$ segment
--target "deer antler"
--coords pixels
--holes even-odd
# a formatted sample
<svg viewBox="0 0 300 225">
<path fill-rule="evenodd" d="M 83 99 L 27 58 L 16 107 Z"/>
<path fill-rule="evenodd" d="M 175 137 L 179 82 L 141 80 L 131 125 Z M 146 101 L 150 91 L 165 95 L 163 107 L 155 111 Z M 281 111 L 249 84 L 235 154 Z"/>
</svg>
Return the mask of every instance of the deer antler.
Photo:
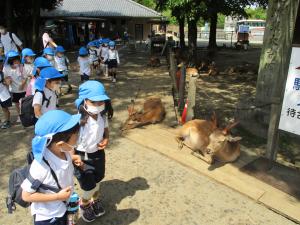
<svg viewBox="0 0 300 225">
<path fill-rule="evenodd" d="M 231 129 L 239 124 L 239 121 L 235 121 L 237 122 L 233 122 L 233 123 L 226 126 L 223 130 L 223 132 L 225 135 L 228 134 L 228 133 Z"/>
</svg>

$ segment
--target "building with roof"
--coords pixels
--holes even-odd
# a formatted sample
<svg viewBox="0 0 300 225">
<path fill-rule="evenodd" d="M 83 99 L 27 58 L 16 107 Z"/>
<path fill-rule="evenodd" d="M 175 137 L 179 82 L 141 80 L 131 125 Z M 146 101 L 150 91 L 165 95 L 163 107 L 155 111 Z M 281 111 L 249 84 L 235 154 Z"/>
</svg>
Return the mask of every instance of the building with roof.
<svg viewBox="0 0 300 225">
<path fill-rule="evenodd" d="M 41 17 L 45 20 L 53 20 L 58 24 L 62 32 L 57 32 L 64 34 L 65 37 L 60 37 L 72 43 L 82 42 L 84 37 L 85 42 L 94 38 L 103 37 L 115 38 L 119 37 L 122 38 L 127 32 L 131 38 L 137 41 L 145 40 L 150 33 L 155 29 L 160 29 L 157 27 L 165 27 L 164 17 L 159 13 L 151 9 L 131 0 L 63 0 L 61 5 L 55 9 L 50 11 L 41 11 Z"/>
</svg>

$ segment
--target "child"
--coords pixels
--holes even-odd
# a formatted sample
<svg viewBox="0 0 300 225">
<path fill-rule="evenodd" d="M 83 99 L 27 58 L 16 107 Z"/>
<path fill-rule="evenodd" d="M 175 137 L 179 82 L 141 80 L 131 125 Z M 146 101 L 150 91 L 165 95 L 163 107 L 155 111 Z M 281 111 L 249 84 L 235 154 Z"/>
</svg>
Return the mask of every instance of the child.
<svg viewBox="0 0 300 225">
<path fill-rule="evenodd" d="M 81 82 L 85 82 L 85 81 L 89 80 L 89 78 L 91 71 L 89 61 L 89 55 L 87 49 L 85 47 L 81 47 L 79 50 L 79 55 L 78 60 L 77 58 L 80 67 L 81 81 Z"/>
<path fill-rule="evenodd" d="M 110 41 L 109 43 L 108 60 L 108 64 L 109 76 L 113 77 L 112 78 L 113 83 L 117 82 L 116 81 L 116 69 L 119 63 L 120 63 L 119 58 L 118 52 L 115 47 L 115 43 L 114 41 Z"/>
<path fill-rule="evenodd" d="M 9 88 L 12 95 L 12 101 L 15 105 L 18 116 L 20 113 L 20 106 L 19 101 L 20 99 L 25 97 L 26 91 L 27 79 L 29 78 L 24 75 L 24 68 L 21 64 L 19 53 L 15 51 L 9 51 L 7 54 L 6 59 L 6 63 L 3 70 L 5 81 L 6 84 L 9 85 Z M 18 118 L 17 122 L 20 122 L 20 118 Z"/>
<path fill-rule="evenodd" d="M 106 95 L 104 87 L 99 81 L 88 81 L 79 86 L 79 97 L 75 103 L 85 123 L 81 129 L 77 148 L 75 152 L 83 158 L 84 168 L 75 168 L 75 174 L 83 191 L 81 208 L 82 214 L 82 219 L 87 222 L 92 222 L 96 218 L 106 213 L 101 204 L 99 191 L 100 181 L 104 178 L 105 170 L 105 155 L 104 148 L 108 145 L 109 135 L 108 124 L 106 116 L 104 115 L 105 107 L 105 102 L 110 98 Z"/>
<path fill-rule="evenodd" d="M 54 50 L 52 48 L 48 47 L 49 48 L 45 48 L 43 51 L 43 57 L 44 57 L 50 62 L 51 66 L 55 67 L 53 66 L 55 66 L 54 55 Z"/>
<path fill-rule="evenodd" d="M 2 71 L 3 70 L 4 58 L 3 56 L 0 56 L 0 104 L 2 108 L 3 113 L 5 118 L 5 121 L 1 124 L 0 128 L 2 129 L 6 129 L 10 127 L 11 126 L 10 119 L 10 114 L 9 107 L 13 106 L 12 105 L 12 102 L 10 94 L 4 82 L 4 75 Z"/>
<path fill-rule="evenodd" d="M 51 67 L 51 65 L 49 61 L 46 58 L 42 57 L 37 57 L 34 62 L 34 67 L 32 72 L 33 76 L 32 76 L 27 88 L 26 93 L 27 97 L 29 95 L 34 95 L 36 90 L 35 87 L 35 82 L 38 77 L 39 77 L 40 73 L 41 70 L 48 67 Z"/>
<path fill-rule="evenodd" d="M 102 39 L 102 46 L 100 50 L 100 58 L 102 66 L 103 69 L 104 67 L 104 73 L 107 78 L 108 74 L 107 64 L 108 54 L 108 44 L 110 40 L 108 39 Z"/>
<path fill-rule="evenodd" d="M 62 47 L 64 46 L 57 46 L 56 50 L 56 54 L 54 57 L 55 64 L 55 68 L 62 74 L 64 75 L 64 79 L 63 79 L 68 85 L 68 89 L 67 93 L 70 93 L 72 89 L 71 85 L 68 83 L 68 79 L 69 69 L 68 67 L 70 62 L 69 63 L 69 59 L 65 56 L 65 49 Z"/>
<path fill-rule="evenodd" d="M 61 81 L 64 76 L 60 73 L 54 68 L 53 67 L 49 67 L 43 69 L 40 74 L 40 78 L 36 79 L 35 87 L 37 91 L 35 92 L 32 105 L 34 109 L 35 116 L 37 119 L 39 118 L 45 113 L 51 110 L 55 110 L 57 107 L 58 101 L 57 94 L 58 93 L 61 85 Z"/>
<path fill-rule="evenodd" d="M 93 74 L 97 73 L 98 71 L 97 72 L 99 65 L 99 59 L 98 55 L 99 55 L 96 41 L 91 41 L 93 42 L 89 42 L 87 46 L 88 48 L 89 55 L 89 59 L 91 70 L 92 72 L 93 70 Z"/>
<path fill-rule="evenodd" d="M 78 134 L 80 127 L 80 115 L 78 114 L 73 116 L 63 111 L 58 110 L 54 110 L 43 115 L 38 121 L 35 126 L 35 136 L 32 141 L 32 151 L 34 159 L 30 167 L 29 174 L 35 182 L 31 183 L 29 179 L 25 179 L 22 184 L 22 199 L 27 202 L 31 202 L 31 214 L 34 216 L 34 225 L 58 225 L 67 224 L 67 210 L 66 203 L 70 197 L 74 189 L 73 176 L 74 169 L 72 162 L 77 166 L 81 166 L 82 164 L 79 156 L 69 154 L 74 152 L 74 146 L 77 142 Z M 48 190 L 38 189 L 37 183 L 41 183 L 58 189 L 58 193 Z"/>
<path fill-rule="evenodd" d="M 26 96 L 28 96 L 32 94 L 32 82 L 33 76 L 34 62 L 34 58 L 36 54 L 30 49 L 28 48 L 26 48 L 22 50 L 22 62 L 24 69 L 24 74 L 27 78 L 28 76 L 28 80 L 26 92 Z"/>
</svg>

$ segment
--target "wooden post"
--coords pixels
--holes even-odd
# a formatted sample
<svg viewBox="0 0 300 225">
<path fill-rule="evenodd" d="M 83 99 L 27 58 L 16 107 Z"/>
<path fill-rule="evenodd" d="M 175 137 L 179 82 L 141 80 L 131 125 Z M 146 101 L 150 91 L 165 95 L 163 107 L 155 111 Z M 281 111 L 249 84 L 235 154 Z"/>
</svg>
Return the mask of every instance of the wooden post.
<svg viewBox="0 0 300 225">
<path fill-rule="evenodd" d="M 185 104 L 184 98 L 185 94 L 186 76 L 186 68 L 184 64 L 181 68 L 181 73 L 179 87 L 179 112 L 183 113 L 182 112 Z"/>
<path fill-rule="evenodd" d="M 190 120 L 194 119 L 194 112 L 196 97 L 196 85 L 197 77 L 195 76 L 191 76 L 189 80 L 188 98 L 187 100 L 188 100 L 187 114 L 186 121 L 190 121 Z"/>
<path fill-rule="evenodd" d="M 170 74 L 172 81 L 173 92 L 174 102 L 176 106 L 178 103 L 178 91 L 176 83 L 176 74 L 177 66 L 175 62 L 175 53 L 172 51 L 170 51 Z"/>
</svg>

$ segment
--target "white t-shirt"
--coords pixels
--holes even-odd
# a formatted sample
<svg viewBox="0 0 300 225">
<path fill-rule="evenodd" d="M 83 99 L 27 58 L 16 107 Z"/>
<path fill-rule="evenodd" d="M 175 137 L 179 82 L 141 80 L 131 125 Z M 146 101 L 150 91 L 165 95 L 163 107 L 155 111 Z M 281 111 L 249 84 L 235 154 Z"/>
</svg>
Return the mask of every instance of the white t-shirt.
<svg viewBox="0 0 300 225">
<path fill-rule="evenodd" d="M 19 89 L 21 84 L 23 80 L 27 79 L 27 76 L 23 73 L 25 72 L 24 69 L 23 65 L 21 65 L 15 69 L 13 69 L 10 65 L 6 65 L 3 69 L 4 77 L 9 77 L 12 79 L 12 83 L 10 84 L 9 88 L 12 93 L 19 93 L 26 92 L 26 90 L 27 86 L 25 84 L 23 89 Z"/>
<path fill-rule="evenodd" d="M 7 31 L 5 35 L 1 34 L 1 38 L 0 43 L 1 41 L 3 48 L 4 46 L 4 52 L 5 54 L 10 51 L 13 50 L 18 52 L 18 49 L 16 45 L 21 46 L 22 44 L 22 43 L 18 37 L 13 33 L 11 33 L 11 35 L 13 39 L 13 41 L 10 37 L 9 31 L 8 33 Z"/>
<path fill-rule="evenodd" d="M 93 62 L 98 60 L 98 53 L 96 49 L 89 49 L 89 60 L 91 65 Z"/>
<path fill-rule="evenodd" d="M 46 87 L 44 89 L 45 98 L 49 100 L 49 104 L 47 108 L 47 101 L 46 99 L 43 104 L 43 95 L 41 92 L 36 92 L 34 95 L 32 106 L 37 105 L 41 105 L 41 113 L 43 114 L 51 110 L 55 110 L 57 109 L 57 105 L 58 101 L 57 96 L 55 92 L 51 90 Z"/>
<path fill-rule="evenodd" d="M 23 66 L 24 72 L 24 76 L 29 77 L 29 76 L 33 76 L 33 72 L 34 66 L 35 65 L 31 64 L 24 63 Z"/>
<path fill-rule="evenodd" d="M 0 101 L 3 102 L 7 100 L 11 97 L 9 92 L 7 88 L 2 82 L 2 76 L 0 76 Z"/>
<path fill-rule="evenodd" d="M 55 67 L 58 71 L 62 72 L 60 71 L 64 71 L 68 70 L 69 61 L 67 57 L 65 56 L 61 57 L 55 56 L 54 59 L 55 63 Z"/>
<path fill-rule="evenodd" d="M 109 48 L 107 47 L 103 47 L 102 45 L 101 50 L 101 56 L 103 59 L 103 61 L 106 61 L 108 58 L 108 52 Z"/>
<path fill-rule="evenodd" d="M 86 75 L 90 76 L 91 71 L 89 62 L 89 58 L 87 57 L 78 57 L 78 62 L 80 67 L 80 71 L 81 75 L 86 74 Z"/>
<path fill-rule="evenodd" d="M 118 65 L 120 63 L 119 58 L 118 51 L 117 50 L 113 50 L 109 49 L 108 54 L 108 60 L 115 60 L 113 59 L 117 60 Z"/>
<path fill-rule="evenodd" d="M 42 37 L 43 44 L 44 48 L 49 47 L 51 46 L 49 46 L 50 42 L 49 44 L 50 40 L 52 43 L 53 39 L 49 36 L 49 34 L 45 32 Z"/>
<path fill-rule="evenodd" d="M 73 176 L 74 168 L 72 162 L 71 156 L 67 153 L 65 153 L 67 160 L 60 159 L 49 150 L 45 148 L 44 157 L 48 162 L 55 173 L 61 188 L 65 188 L 69 186 L 74 186 L 73 180 Z M 50 201 L 48 202 L 33 202 L 31 205 L 31 214 L 36 216 L 36 221 L 48 220 L 55 217 L 62 217 L 65 213 L 67 209 L 66 204 L 62 201 Z M 40 163 L 34 160 L 30 167 L 30 174 L 33 178 L 38 180 L 44 184 L 54 187 L 58 187 L 51 173 L 49 166 L 43 161 Z M 36 191 L 31 188 L 32 185 L 28 179 L 25 179 L 22 184 L 21 187 L 23 190 L 29 193 L 33 193 Z M 49 190 L 40 190 L 41 193 L 55 193 Z"/>
<path fill-rule="evenodd" d="M 102 117 L 99 113 L 97 120 L 95 120 L 90 116 L 88 117 L 87 122 L 85 125 L 80 128 L 80 132 L 78 145 L 77 150 L 80 151 L 89 153 L 93 153 L 97 151 L 98 151 L 98 144 L 103 140 L 104 130 L 104 129 L 108 127 L 108 122 L 106 116 Z"/>
</svg>

